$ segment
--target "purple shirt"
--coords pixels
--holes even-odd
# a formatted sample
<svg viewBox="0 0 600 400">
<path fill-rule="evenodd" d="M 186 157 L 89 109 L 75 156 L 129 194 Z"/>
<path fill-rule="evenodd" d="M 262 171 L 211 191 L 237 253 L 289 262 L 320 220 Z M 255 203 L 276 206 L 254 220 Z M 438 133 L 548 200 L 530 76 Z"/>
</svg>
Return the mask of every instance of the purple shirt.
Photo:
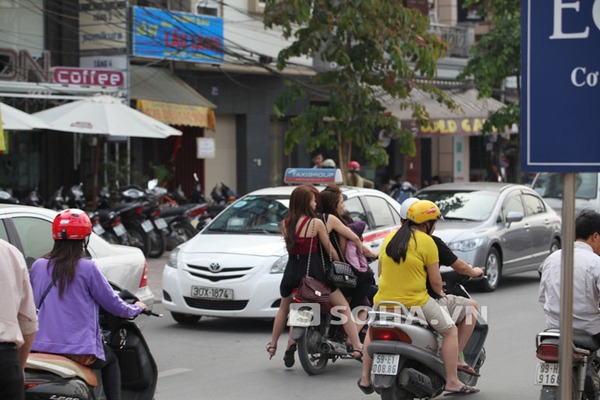
<svg viewBox="0 0 600 400">
<path fill-rule="evenodd" d="M 99 310 L 100 306 L 108 312 L 117 316 L 127 318 L 137 316 L 143 310 L 138 306 L 129 304 L 120 299 L 101 272 L 94 261 L 86 259 L 80 259 L 76 266 L 75 274 L 73 282 L 65 288 L 62 298 L 59 298 L 58 286 L 54 286 L 50 289 L 38 313 L 39 323 L 39 328 L 32 347 L 32 351 L 60 354 L 93 354 L 103 360 L 105 360 L 101 330 L 99 324 Z M 35 302 L 38 307 L 43 294 L 50 283 L 53 266 L 48 259 L 42 258 L 35 261 L 30 272 L 30 276 Z"/>
</svg>

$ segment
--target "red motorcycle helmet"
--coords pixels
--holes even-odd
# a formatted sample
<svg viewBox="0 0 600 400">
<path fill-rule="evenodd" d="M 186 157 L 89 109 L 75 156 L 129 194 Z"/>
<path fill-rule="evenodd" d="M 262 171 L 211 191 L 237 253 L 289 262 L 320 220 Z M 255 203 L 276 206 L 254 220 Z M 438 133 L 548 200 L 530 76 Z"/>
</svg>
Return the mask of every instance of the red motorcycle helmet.
<svg viewBox="0 0 600 400">
<path fill-rule="evenodd" d="M 354 161 L 350 161 L 348 165 L 349 171 L 360 171 L 360 165 L 358 162 Z"/>
<path fill-rule="evenodd" d="M 52 224 L 52 235 L 54 240 L 82 240 L 92 233 L 92 224 L 90 219 L 86 212 L 78 209 L 66 209 L 68 210 L 61 211 L 55 218 Z"/>
</svg>

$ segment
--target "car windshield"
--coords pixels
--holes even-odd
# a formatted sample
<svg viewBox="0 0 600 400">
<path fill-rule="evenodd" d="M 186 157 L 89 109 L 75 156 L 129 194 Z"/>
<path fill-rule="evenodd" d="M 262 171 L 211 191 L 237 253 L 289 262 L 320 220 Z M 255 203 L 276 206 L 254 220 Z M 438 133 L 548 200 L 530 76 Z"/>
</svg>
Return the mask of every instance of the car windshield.
<svg viewBox="0 0 600 400">
<path fill-rule="evenodd" d="M 490 217 L 492 213 L 497 200 L 498 194 L 490 191 L 424 191 L 417 196 L 421 199 L 431 200 L 436 203 L 440 209 L 443 218 L 447 220 L 484 221 Z"/>
<path fill-rule="evenodd" d="M 281 234 L 281 223 L 287 214 L 289 205 L 289 196 L 280 196 L 270 195 L 258 196 L 248 195 L 235 202 L 232 206 L 218 215 L 210 225 L 206 232 L 211 233 L 233 232 L 242 234 L 246 233 Z"/>
<path fill-rule="evenodd" d="M 536 178 L 533 184 L 533 189 L 545 198 L 563 198 L 563 182 L 561 173 L 541 173 L 536 176 Z M 597 173 L 576 173 L 576 190 L 575 197 L 579 199 L 593 199 L 597 197 L 598 189 L 598 182 Z"/>
</svg>

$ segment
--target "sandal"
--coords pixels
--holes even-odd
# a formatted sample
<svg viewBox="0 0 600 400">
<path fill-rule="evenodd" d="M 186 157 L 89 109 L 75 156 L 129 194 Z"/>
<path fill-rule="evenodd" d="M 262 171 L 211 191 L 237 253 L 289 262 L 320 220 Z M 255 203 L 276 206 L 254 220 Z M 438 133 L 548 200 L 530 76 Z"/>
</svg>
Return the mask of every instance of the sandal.
<svg viewBox="0 0 600 400">
<path fill-rule="evenodd" d="M 269 359 L 273 359 L 271 358 L 276 354 L 277 346 L 272 345 L 272 342 L 268 342 L 266 345 L 266 350 L 270 356 Z"/>
<path fill-rule="evenodd" d="M 481 376 L 478 372 L 468 365 L 458 365 L 457 368 L 458 372 L 462 372 L 475 377 L 479 377 Z"/>
<path fill-rule="evenodd" d="M 443 395 L 445 396 L 461 396 L 479 393 L 480 390 L 468 385 L 464 385 L 457 391 L 452 391 L 444 390 L 447 392 Z"/>
<path fill-rule="evenodd" d="M 285 352 L 284 357 L 284 363 L 287 368 L 291 368 L 295 364 L 295 360 L 294 353 L 295 353 L 297 348 L 296 344 L 292 344 Z"/>
<path fill-rule="evenodd" d="M 357 361 L 362 362 L 363 354 L 364 353 L 360 350 L 356 350 L 350 349 L 351 354 L 352 352 L 352 357 L 357 360 Z M 358 354 L 358 357 L 355 356 L 355 354 Z"/>
<path fill-rule="evenodd" d="M 371 384 L 368 386 L 362 386 L 360 383 L 361 379 L 360 377 L 357 383 L 357 384 L 359 388 L 365 395 L 369 395 L 373 393 L 375 390 L 372 384 Z"/>
</svg>

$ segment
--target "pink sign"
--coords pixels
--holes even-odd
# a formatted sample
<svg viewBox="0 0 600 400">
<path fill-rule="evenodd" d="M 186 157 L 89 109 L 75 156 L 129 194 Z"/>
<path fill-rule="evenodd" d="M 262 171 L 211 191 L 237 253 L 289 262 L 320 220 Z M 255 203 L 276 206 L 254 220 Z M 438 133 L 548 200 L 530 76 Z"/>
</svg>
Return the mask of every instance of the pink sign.
<svg viewBox="0 0 600 400">
<path fill-rule="evenodd" d="M 125 85 L 123 72 L 115 70 L 109 70 L 85 68 L 65 67 L 57 67 L 53 69 L 53 82 L 60 84 L 67 84 L 91 86 L 104 86 L 117 87 Z"/>
</svg>

